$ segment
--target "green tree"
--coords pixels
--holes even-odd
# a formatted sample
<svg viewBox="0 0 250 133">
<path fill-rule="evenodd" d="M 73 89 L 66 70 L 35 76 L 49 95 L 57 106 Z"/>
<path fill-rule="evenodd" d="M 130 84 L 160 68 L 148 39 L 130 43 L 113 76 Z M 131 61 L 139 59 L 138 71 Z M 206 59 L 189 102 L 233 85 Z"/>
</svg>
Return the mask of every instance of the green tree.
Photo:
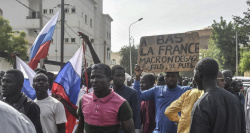
<svg viewBox="0 0 250 133">
<path fill-rule="evenodd" d="M 130 74 L 130 47 L 128 46 L 124 46 L 124 48 L 123 46 L 119 52 L 122 57 L 120 64 L 125 68 L 126 73 Z M 138 48 L 137 47 L 133 45 L 131 48 L 132 65 L 132 73 L 135 73 L 133 72 L 135 65 L 136 63 L 137 65 L 138 50 Z"/>
<path fill-rule="evenodd" d="M 27 46 L 28 42 L 24 39 L 26 35 L 24 32 L 19 33 L 19 35 L 17 36 L 14 35 L 12 29 L 12 28 L 9 24 L 8 20 L 6 20 L 2 17 L 0 17 L 0 57 L 1 57 L 5 58 L 8 62 L 12 64 L 13 62 L 11 55 L 14 51 L 16 51 L 20 53 L 19 57 L 23 59 L 23 60 L 27 60 L 28 59 L 27 54 Z"/>
<path fill-rule="evenodd" d="M 250 66 L 249 68 L 250 64 L 250 52 L 248 49 L 246 52 L 245 50 L 242 54 L 242 55 L 239 65 L 239 72 L 242 73 L 247 72 L 245 71 L 250 71 Z"/>
<path fill-rule="evenodd" d="M 238 43 L 244 44 L 247 45 L 246 41 L 245 43 L 245 38 L 247 38 L 247 36 L 244 32 L 243 27 L 241 27 L 235 23 L 231 22 L 231 20 L 228 24 L 225 19 L 224 21 L 222 16 L 219 22 L 214 21 L 214 23 L 212 25 L 213 28 L 211 36 L 210 36 L 208 49 L 209 50 L 205 51 L 204 57 L 209 57 L 213 58 L 219 63 L 220 67 L 220 69 L 228 69 L 234 72 L 235 72 L 236 56 L 236 31 L 238 31 Z"/>
<path fill-rule="evenodd" d="M 239 16 L 233 16 L 233 18 L 238 28 L 239 26 L 240 28 L 238 30 L 240 35 L 239 38 L 241 41 L 241 43 L 246 47 L 247 45 L 248 47 L 247 42 L 249 42 L 250 28 L 250 8 L 248 8 L 249 9 L 245 12 L 243 12 L 244 16 L 243 18 Z M 250 7 L 250 1 L 247 1 L 247 5 Z M 249 36 L 244 36 L 247 35 Z"/>
</svg>

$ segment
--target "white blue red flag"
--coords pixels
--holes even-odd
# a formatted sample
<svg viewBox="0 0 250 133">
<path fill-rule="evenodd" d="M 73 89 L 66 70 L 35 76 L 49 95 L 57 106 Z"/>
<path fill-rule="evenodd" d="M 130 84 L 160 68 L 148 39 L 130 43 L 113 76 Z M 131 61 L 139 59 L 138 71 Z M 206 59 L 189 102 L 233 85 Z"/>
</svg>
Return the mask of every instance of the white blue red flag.
<svg viewBox="0 0 250 133">
<path fill-rule="evenodd" d="M 24 81 L 22 89 L 22 92 L 24 92 L 26 96 L 27 96 L 33 100 L 36 99 L 36 92 L 33 88 L 32 86 L 33 82 L 33 78 L 36 74 L 29 66 L 18 57 L 16 55 L 16 68 L 22 72 L 24 76 Z"/>
<path fill-rule="evenodd" d="M 56 24 L 59 13 L 59 10 L 52 18 L 44 27 L 39 34 L 34 43 L 31 49 L 31 52 L 29 64 L 30 68 L 32 68 L 34 70 L 36 69 L 38 64 L 40 60 L 41 59 L 46 58 L 52 38 Z"/>
<path fill-rule="evenodd" d="M 52 89 L 52 93 L 58 95 L 62 96 L 65 101 L 69 103 L 72 107 L 77 108 L 76 103 L 78 98 L 79 90 L 80 92 L 81 80 L 81 70 L 82 66 L 83 50 L 83 46 L 81 46 L 76 52 L 72 58 L 68 61 L 60 71 L 57 76 L 53 84 Z M 66 110 L 67 123 L 66 124 L 66 132 L 72 132 L 74 128 L 76 122 L 76 118 Z"/>
</svg>

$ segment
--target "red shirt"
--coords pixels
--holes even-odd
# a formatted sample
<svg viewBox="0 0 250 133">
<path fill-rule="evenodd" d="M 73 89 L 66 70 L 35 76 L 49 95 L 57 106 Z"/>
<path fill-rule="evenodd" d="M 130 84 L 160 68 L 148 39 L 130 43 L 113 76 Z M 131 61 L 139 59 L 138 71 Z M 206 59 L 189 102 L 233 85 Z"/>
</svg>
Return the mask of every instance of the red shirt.
<svg viewBox="0 0 250 133">
<path fill-rule="evenodd" d="M 82 99 L 82 107 L 81 105 L 82 112 L 84 116 L 84 121 L 89 124 L 91 125 L 102 126 L 108 126 L 113 125 L 120 124 L 120 120 L 118 118 L 118 112 L 120 107 L 126 100 L 120 96 L 112 90 L 110 94 L 103 98 L 97 98 L 95 94 L 93 92 L 88 94 L 85 94 Z"/>
<path fill-rule="evenodd" d="M 143 131 L 143 133 L 152 133 L 155 128 L 156 123 L 155 120 L 155 104 L 153 100 L 149 101 L 142 101 L 141 104 L 141 120 Z"/>
</svg>

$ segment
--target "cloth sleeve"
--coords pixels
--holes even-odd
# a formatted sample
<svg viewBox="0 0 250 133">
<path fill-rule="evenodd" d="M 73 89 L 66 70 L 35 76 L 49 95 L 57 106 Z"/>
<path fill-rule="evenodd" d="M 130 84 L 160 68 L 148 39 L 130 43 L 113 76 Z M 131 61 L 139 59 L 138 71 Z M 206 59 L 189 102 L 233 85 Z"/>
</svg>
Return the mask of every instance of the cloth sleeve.
<svg viewBox="0 0 250 133">
<path fill-rule="evenodd" d="M 204 107 L 208 105 L 204 104 L 206 105 L 201 105 L 201 104 L 198 106 L 197 102 L 201 102 L 198 100 L 194 105 L 191 115 L 192 115 L 191 123 L 190 128 L 190 133 L 208 133 L 210 132 L 209 121 L 209 115 L 211 111 L 209 108 L 210 107 L 204 108 Z"/>
<path fill-rule="evenodd" d="M 121 121 L 125 121 L 133 117 L 132 109 L 131 108 L 127 101 L 125 101 L 120 107 L 118 111 L 118 119 Z"/>
<path fill-rule="evenodd" d="M 155 87 L 152 88 L 148 90 L 146 90 L 142 92 L 141 93 L 140 86 L 140 81 L 135 81 L 134 84 L 133 88 L 137 91 L 137 94 L 140 101 L 147 101 L 154 100 L 155 91 Z"/>
<path fill-rule="evenodd" d="M 27 115 L 30 120 L 31 120 L 36 129 L 36 132 L 38 133 L 42 133 L 42 131 L 43 133 L 41 124 L 40 119 L 40 109 L 38 105 L 34 103 L 29 103 L 31 104 L 28 112 L 28 115 Z"/>
<path fill-rule="evenodd" d="M 82 111 L 82 99 L 80 99 L 79 104 L 77 111 L 78 116 L 82 118 L 83 120 L 84 118 Z"/>
<path fill-rule="evenodd" d="M 54 109 L 55 111 L 55 116 L 56 124 L 59 124 L 67 122 L 65 111 L 63 104 L 61 102 L 57 102 Z"/>
<path fill-rule="evenodd" d="M 189 91 L 186 92 L 179 97 L 178 99 L 171 103 L 172 104 L 168 107 L 167 108 L 164 113 L 169 119 L 169 120 L 177 122 L 179 122 L 180 117 L 178 113 L 179 112 L 181 111 L 182 105 L 183 104 L 187 93 L 189 93 Z"/>
<path fill-rule="evenodd" d="M 139 100 L 135 91 L 132 92 L 134 92 L 131 96 L 130 105 L 132 109 L 133 113 L 133 117 L 135 128 L 136 129 L 141 129 L 141 121 L 140 108 L 140 104 Z"/>
</svg>

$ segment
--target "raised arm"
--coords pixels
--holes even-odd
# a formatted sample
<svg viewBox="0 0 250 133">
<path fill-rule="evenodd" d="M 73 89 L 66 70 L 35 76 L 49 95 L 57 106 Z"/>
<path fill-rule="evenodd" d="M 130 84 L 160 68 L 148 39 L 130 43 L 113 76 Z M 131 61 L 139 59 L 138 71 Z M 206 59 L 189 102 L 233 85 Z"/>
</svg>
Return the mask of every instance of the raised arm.
<svg viewBox="0 0 250 133">
<path fill-rule="evenodd" d="M 143 69 L 139 67 L 140 66 L 136 64 L 134 69 L 135 75 L 136 75 L 134 84 L 133 88 L 137 91 L 138 99 L 141 101 L 145 101 L 154 100 L 155 88 L 155 87 L 152 88 L 148 90 L 146 90 L 142 92 L 141 93 L 140 84 L 140 78 L 141 74 L 143 71 Z"/>
<path fill-rule="evenodd" d="M 83 37 L 83 41 L 86 43 L 87 43 L 88 46 L 94 62 L 94 64 L 102 63 L 101 62 L 94 49 L 90 41 L 88 36 L 81 32 L 77 32 L 79 33 L 79 37 L 80 35 L 82 39 Z"/>
<path fill-rule="evenodd" d="M 62 98 L 63 97 L 59 95 L 55 95 L 54 97 L 61 102 L 64 106 L 75 118 L 79 119 L 79 116 L 77 114 L 77 109 L 73 107 Z"/>
</svg>

